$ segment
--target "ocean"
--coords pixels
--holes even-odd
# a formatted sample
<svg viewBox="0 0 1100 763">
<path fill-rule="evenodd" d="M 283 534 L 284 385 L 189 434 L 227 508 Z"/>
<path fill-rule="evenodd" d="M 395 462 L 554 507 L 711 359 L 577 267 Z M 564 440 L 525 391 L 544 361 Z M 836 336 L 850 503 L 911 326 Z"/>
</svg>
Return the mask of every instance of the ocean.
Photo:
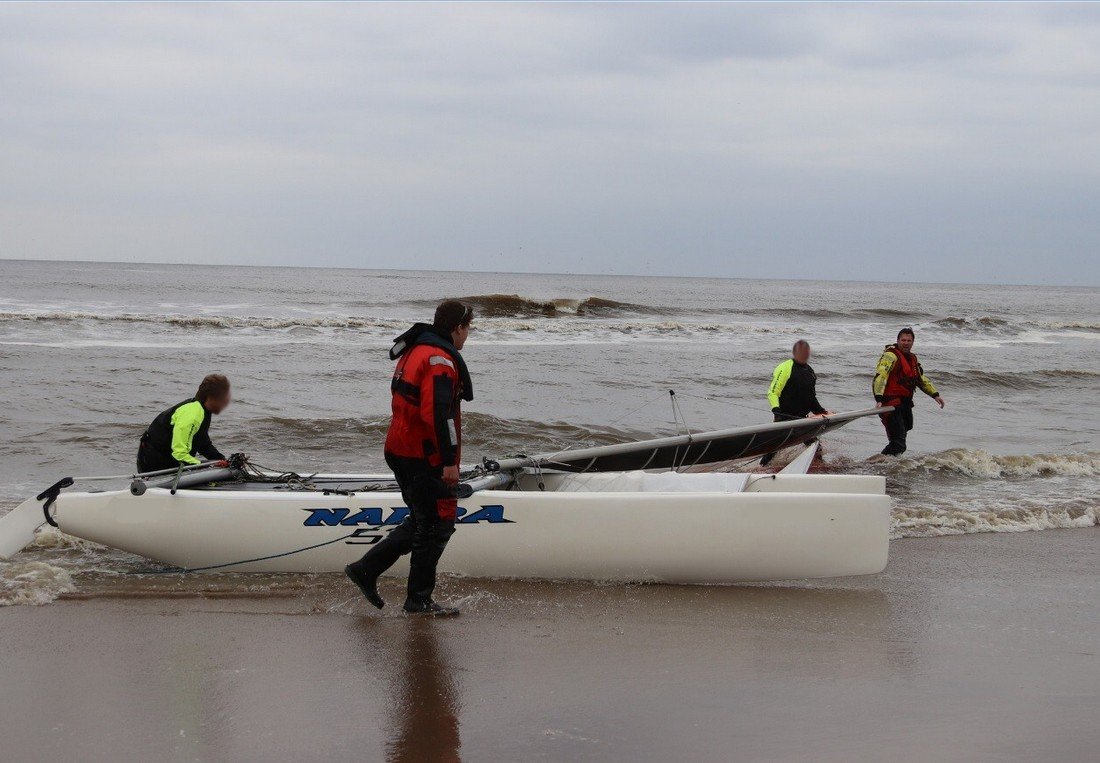
<svg viewBox="0 0 1100 763">
<path fill-rule="evenodd" d="M 765 392 L 772 370 L 799 337 L 812 343 L 822 403 L 835 410 L 868 408 L 874 362 L 902 325 L 916 328 L 916 351 L 948 402 L 943 412 L 921 397 L 907 456 L 892 461 L 876 455 L 886 440 L 877 419 L 860 420 L 825 438 L 822 470 L 885 475 L 894 506 L 890 564 L 880 576 L 731 586 L 694 586 L 441 578 L 437 598 L 462 607 L 462 617 L 432 621 L 400 615 L 403 580 L 381 580 L 386 610 L 372 610 L 342 575 L 180 574 L 139 558 L 43 529 L 32 547 L 0 567 L 0 620 L 5 637 L 0 724 L 5 760 L 387 760 L 590 760 L 594 761 L 735 760 L 1083 760 L 1096 751 L 1100 637 L 1095 569 L 1100 561 L 1100 421 L 1091 408 L 1100 391 L 1098 289 L 142 265 L 0 261 L 0 406 L 5 442 L 0 460 L 0 513 L 65 476 L 130 473 L 139 435 L 160 410 L 191 395 L 202 375 L 216 370 L 231 377 L 236 400 L 211 429 L 216 443 L 266 466 L 299 470 L 382 470 L 392 338 L 445 297 L 467 298 L 477 311 L 467 355 L 476 399 L 466 407 L 467 460 L 678 432 L 667 392 L 674 389 L 688 427 L 700 430 L 770 421 Z"/>
<path fill-rule="evenodd" d="M 773 368 L 801 337 L 811 342 L 821 402 L 835 411 L 871 407 L 870 382 L 877 357 L 903 325 L 916 329 L 916 353 L 948 402 L 943 412 L 919 393 L 909 453 L 898 460 L 876 458 L 885 440 L 877 419 L 862 420 L 826 438 L 824 470 L 886 475 L 894 504 L 894 537 L 1090 527 L 1100 523 L 1100 419 L 1093 408 L 1100 395 L 1100 290 L 1094 288 L 676 278 L 18 261 L 0 261 L 0 410 L 7 439 L 0 465 L 0 513 L 63 477 L 132 471 L 137 438 L 159 410 L 189 396 L 205 373 L 224 372 L 233 382 L 235 403 L 213 423 L 212 436 L 223 452 L 243 451 L 263 465 L 300 471 L 384 470 L 382 443 L 388 418 L 391 340 L 413 321 L 428 320 L 441 297 L 463 298 L 475 306 L 474 330 L 465 353 L 474 377 L 475 400 L 466 406 L 466 461 L 585 444 L 607 443 L 679 432 L 667 392 L 674 389 L 688 427 L 699 431 L 770 421 L 765 392 Z M 0 603 L 45 603 L 60 593 L 105 588 L 149 567 L 144 561 L 45 531 L 34 549 L 0 568 Z"/>
</svg>

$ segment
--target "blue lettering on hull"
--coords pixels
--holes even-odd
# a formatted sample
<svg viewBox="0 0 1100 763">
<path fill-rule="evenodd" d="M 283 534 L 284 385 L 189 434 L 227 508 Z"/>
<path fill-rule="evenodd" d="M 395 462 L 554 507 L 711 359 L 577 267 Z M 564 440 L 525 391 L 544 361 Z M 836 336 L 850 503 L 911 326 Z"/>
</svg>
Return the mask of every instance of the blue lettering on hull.
<svg viewBox="0 0 1100 763">
<path fill-rule="evenodd" d="M 409 509 L 405 507 L 395 507 L 390 509 L 388 515 L 382 507 L 372 507 L 358 510 L 354 513 L 349 508 L 334 508 L 304 509 L 308 514 L 302 525 L 309 527 L 361 526 L 380 527 L 391 527 L 401 523 L 409 515 Z M 503 505 L 484 505 L 472 512 L 460 506 L 456 512 L 456 524 L 501 523 L 510 523 L 514 521 L 505 518 Z"/>
</svg>

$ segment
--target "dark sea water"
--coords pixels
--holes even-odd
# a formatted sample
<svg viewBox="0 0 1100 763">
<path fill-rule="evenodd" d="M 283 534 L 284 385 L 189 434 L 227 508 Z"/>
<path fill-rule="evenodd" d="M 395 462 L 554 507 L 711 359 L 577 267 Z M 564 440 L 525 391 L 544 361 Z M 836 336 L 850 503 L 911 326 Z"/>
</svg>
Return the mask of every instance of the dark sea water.
<svg viewBox="0 0 1100 763">
<path fill-rule="evenodd" d="M 465 354 L 474 375 L 475 399 L 467 408 L 467 458 L 653 436 L 676 432 L 667 390 L 675 389 L 689 426 L 697 430 L 769 422 L 765 392 L 772 370 L 799 337 L 811 341 L 822 403 L 835 411 L 871 407 L 870 382 L 876 359 L 902 325 L 916 328 L 916 353 L 949 404 L 943 412 L 920 395 L 908 455 L 894 462 L 872 458 L 885 443 L 877 419 L 859 421 L 827 439 L 825 469 L 886 475 L 895 503 L 895 537 L 1091 526 L 1100 522 L 1096 482 L 1100 471 L 1100 290 L 1092 288 L 690 279 L 0 261 L 0 412 L 5 442 L 0 459 L 0 514 L 63 476 L 131 471 L 138 436 L 159 410 L 192 394 L 203 374 L 218 371 L 231 377 L 236 401 L 211 430 L 222 451 L 247 451 L 261 465 L 300 470 L 381 470 L 391 365 L 386 352 L 393 338 L 413 321 L 429 319 L 435 302 L 445 297 L 467 298 L 476 306 L 475 328 Z M 46 533 L 25 559 L 0 570 L 0 602 L 49 599 L 26 580 L 69 586 L 132 570 L 138 561 Z"/>
</svg>

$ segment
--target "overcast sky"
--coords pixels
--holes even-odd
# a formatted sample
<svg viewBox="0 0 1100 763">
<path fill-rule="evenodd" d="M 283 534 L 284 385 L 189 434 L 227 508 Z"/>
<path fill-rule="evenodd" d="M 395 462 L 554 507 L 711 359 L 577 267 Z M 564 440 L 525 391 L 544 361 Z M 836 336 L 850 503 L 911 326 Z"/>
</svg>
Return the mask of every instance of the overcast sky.
<svg viewBox="0 0 1100 763">
<path fill-rule="evenodd" d="M 2 4 L 0 8 L 0 257 L 766 277 L 1100 284 L 1100 5 L 653 5 L 334 5 Z"/>
</svg>

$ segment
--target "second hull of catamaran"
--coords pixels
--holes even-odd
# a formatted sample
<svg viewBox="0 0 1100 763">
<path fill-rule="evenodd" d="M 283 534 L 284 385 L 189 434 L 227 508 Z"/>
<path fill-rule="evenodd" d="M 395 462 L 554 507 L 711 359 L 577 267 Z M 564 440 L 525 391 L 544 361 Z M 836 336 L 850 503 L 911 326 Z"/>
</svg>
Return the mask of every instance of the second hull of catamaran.
<svg viewBox="0 0 1100 763">
<path fill-rule="evenodd" d="M 525 474 L 508 490 L 483 490 L 461 501 L 457 529 L 440 564 L 443 572 L 475 577 L 597 580 L 708 584 L 873 574 L 883 570 L 887 561 L 891 505 L 881 476 L 620 472 L 591 474 Z M 406 516 L 403 501 L 397 492 L 365 491 L 346 494 L 316 490 L 278 490 L 245 484 L 229 489 L 150 489 L 140 496 L 127 491 L 63 493 L 52 510 L 62 532 L 184 569 L 244 572 L 335 572 L 363 554 Z M 391 571 L 399 575 L 406 569 L 403 562 Z"/>
</svg>

